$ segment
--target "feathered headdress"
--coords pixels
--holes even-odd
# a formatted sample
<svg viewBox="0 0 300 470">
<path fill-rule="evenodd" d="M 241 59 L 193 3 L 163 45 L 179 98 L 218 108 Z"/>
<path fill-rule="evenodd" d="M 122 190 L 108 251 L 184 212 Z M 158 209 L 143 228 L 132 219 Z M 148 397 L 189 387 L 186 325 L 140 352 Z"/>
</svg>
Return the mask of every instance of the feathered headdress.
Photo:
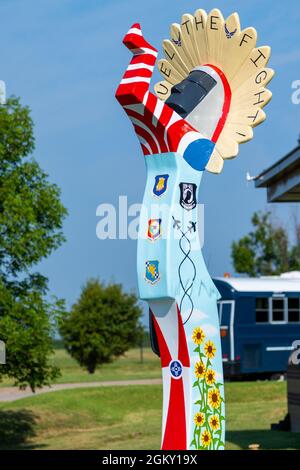
<svg viewBox="0 0 300 470">
<path fill-rule="evenodd" d="M 207 170 L 216 173 L 220 173 L 223 167 L 223 160 L 235 157 L 238 153 L 240 143 L 244 143 L 253 137 L 253 128 L 265 120 L 266 116 L 262 108 L 270 101 L 272 93 L 265 87 L 275 74 L 272 69 L 266 68 L 271 52 L 269 46 L 256 47 L 257 34 L 255 29 L 251 27 L 241 30 L 238 13 L 233 13 L 225 21 L 219 9 L 213 9 L 208 15 L 203 9 L 198 9 L 194 15 L 184 14 L 180 25 L 176 23 L 171 25 L 171 39 L 162 41 L 165 58 L 158 61 L 158 68 L 164 79 L 155 85 L 155 92 L 160 99 L 165 100 L 169 97 L 173 86 L 185 79 L 195 67 L 203 65 L 213 65 L 219 68 L 224 74 L 229 84 L 231 91 L 231 98 L 230 107 L 224 127 L 219 137 L 212 155 L 206 167 Z"/>
</svg>

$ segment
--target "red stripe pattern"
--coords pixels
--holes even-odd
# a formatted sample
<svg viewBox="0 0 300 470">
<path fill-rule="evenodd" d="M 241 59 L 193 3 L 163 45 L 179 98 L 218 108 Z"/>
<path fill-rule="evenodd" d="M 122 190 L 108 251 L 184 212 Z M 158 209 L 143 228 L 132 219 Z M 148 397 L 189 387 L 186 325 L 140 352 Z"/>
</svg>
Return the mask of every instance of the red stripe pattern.
<svg viewBox="0 0 300 470">
<path fill-rule="evenodd" d="M 171 152 L 176 152 L 183 137 L 189 132 L 196 133 L 189 142 L 202 138 L 204 137 L 168 106 L 149 91 L 149 86 L 157 56 L 157 50 L 146 41 L 143 36 L 141 30 L 140 25 L 137 23 L 133 25 L 125 36 L 123 42 L 134 55 L 121 81 L 116 93 L 116 97 L 124 109 L 131 120 L 141 145 L 144 155 Z"/>
<path fill-rule="evenodd" d="M 188 432 L 186 420 L 186 407 L 184 389 L 184 381 L 183 377 L 176 379 L 171 377 L 170 382 L 169 401 L 166 422 L 162 442 L 162 450 L 187 450 L 187 436 Z M 177 357 L 172 357 L 166 341 L 154 314 L 150 311 L 152 315 L 155 330 L 158 342 L 162 368 L 169 368 L 171 361 L 175 360 L 179 360 L 184 368 L 190 368 L 190 361 L 185 333 L 181 315 L 177 304 L 178 337 L 177 341 L 178 347 Z"/>
<path fill-rule="evenodd" d="M 222 131 L 226 121 L 228 113 L 229 113 L 231 101 L 231 95 L 232 95 L 230 86 L 228 82 L 224 73 L 217 67 L 211 64 L 205 64 L 207 65 L 211 68 L 215 70 L 221 78 L 224 89 L 224 95 L 225 99 L 224 99 L 222 111 L 221 116 L 211 139 L 213 141 L 212 142 L 216 143 Z"/>
</svg>

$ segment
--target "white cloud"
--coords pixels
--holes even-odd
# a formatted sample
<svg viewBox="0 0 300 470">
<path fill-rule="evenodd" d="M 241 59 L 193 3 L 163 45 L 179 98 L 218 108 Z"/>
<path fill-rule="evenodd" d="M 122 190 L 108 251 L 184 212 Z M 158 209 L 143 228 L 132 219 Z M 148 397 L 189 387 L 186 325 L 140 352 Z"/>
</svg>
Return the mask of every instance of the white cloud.
<svg viewBox="0 0 300 470">
<path fill-rule="evenodd" d="M 201 326 L 204 331 L 205 334 L 207 338 L 209 338 L 213 336 L 215 336 L 219 334 L 219 330 L 213 325 L 208 323 Z"/>
<path fill-rule="evenodd" d="M 208 315 L 204 312 L 200 310 L 196 309 L 194 309 L 194 310 L 191 317 L 190 322 L 194 324 L 197 324 L 197 326 L 202 326 L 198 324 L 200 321 L 206 319 L 204 318 L 208 318 Z M 183 319 L 188 317 L 189 313 L 189 311 L 187 311 L 183 313 L 182 316 Z"/>
</svg>

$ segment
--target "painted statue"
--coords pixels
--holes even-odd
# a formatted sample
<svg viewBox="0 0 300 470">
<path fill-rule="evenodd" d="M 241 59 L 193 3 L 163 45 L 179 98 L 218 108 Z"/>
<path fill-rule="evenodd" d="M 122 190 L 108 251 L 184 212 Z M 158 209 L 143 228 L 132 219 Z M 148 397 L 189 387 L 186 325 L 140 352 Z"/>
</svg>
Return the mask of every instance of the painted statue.
<svg viewBox="0 0 300 470">
<path fill-rule="evenodd" d="M 145 158 L 147 177 L 140 220 L 137 260 L 139 296 L 149 304 L 152 345 L 161 358 L 163 389 L 162 449 L 202 449 L 215 450 L 224 448 L 225 434 L 225 411 L 222 360 L 217 303 L 219 294 L 205 266 L 199 241 L 198 192 L 204 171 L 221 173 L 224 161 L 238 155 L 239 144 L 250 140 L 253 135 L 252 128 L 266 119 L 263 107 L 271 98 L 271 92 L 264 88 L 273 76 L 273 71 L 266 67 L 270 54 L 269 46 L 256 47 L 257 32 L 252 28 L 241 29 L 238 15 L 234 13 L 224 20 L 220 10 L 214 9 L 208 14 L 199 8 L 194 15 L 184 14 L 181 23 L 171 25 L 171 39 L 162 41 L 165 58 L 157 63 L 164 80 L 155 85 L 155 95 L 148 89 L 157 57 L 157 50 L 145 40 L 139 24 L 134 24 L 122 40 L 132 54 L 132 58 L 117 90 L 116 97 L 132 122 Z"/>
</svg>

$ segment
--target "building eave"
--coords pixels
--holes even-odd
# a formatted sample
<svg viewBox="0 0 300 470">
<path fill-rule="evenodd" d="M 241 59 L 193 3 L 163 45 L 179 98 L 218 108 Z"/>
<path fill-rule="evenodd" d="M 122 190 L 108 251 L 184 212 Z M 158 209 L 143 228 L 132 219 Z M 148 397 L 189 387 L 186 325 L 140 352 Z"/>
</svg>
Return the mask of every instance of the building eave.
<svg viewBox="0 0 300 470">
<path fill-rule="evenodd" d="M 267 188 L 268 202 L 300 202 L 300 144 L 298 146 L 281 159 L 272 165 L 255 178 L 255 186 L 258 188 Z"/>
</svg>

